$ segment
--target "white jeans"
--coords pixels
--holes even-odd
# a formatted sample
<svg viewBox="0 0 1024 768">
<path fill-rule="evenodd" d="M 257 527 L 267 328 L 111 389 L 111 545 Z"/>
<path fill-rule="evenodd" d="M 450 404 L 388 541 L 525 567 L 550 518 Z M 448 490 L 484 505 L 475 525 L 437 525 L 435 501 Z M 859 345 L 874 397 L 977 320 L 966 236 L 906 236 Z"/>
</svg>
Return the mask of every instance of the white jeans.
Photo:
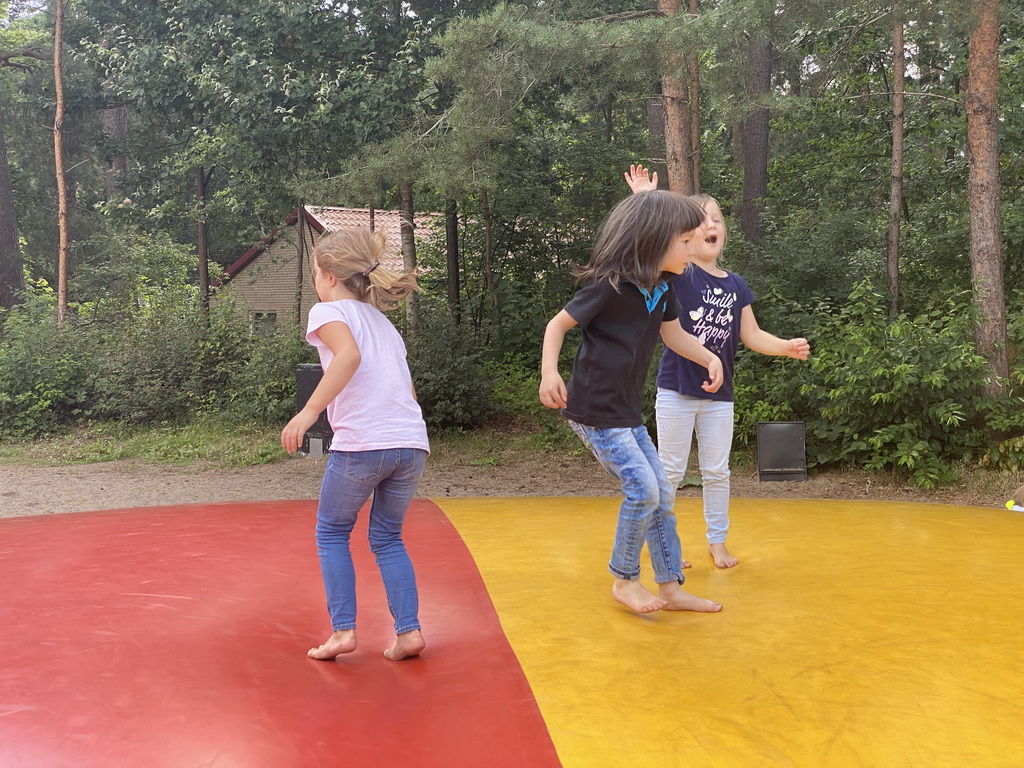
<svg viewBox="0 0 1024 768">
<path fill-rule="evenodd" d="M 691 448 L 691 438 L 696 430 L 699 462 L 703 486 L 704 513 L 708 543 L 720 543 L 725 541 L 729 524 L 730 471 L 729 462 L 733 433 L 733 402 L 711 400 L 683 395 L 674 391 L 658 388 L 656 410 L 659 457 L 667 475 L 675 488 L 684 477 Z"/>
</svg>

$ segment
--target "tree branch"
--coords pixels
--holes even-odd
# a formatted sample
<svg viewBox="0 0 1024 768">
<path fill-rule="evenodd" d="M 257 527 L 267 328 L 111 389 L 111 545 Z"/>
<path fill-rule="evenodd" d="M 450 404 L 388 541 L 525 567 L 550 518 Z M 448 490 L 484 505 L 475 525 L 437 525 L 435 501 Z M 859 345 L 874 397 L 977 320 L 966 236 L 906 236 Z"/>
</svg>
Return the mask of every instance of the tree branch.
<svg viewBox="0 0 1024 768">
<path fill-rule="evenodd" d="M 920 92 L 901 92 L 905 96 L 916 96 L 932 98 L 943 100 L 962 106 L 962 102 L 958 99 L 932 93 Z M 873 93 L 838 97 L 843 100 L 848 100 L 864 98 L 870 98 L 880 96 L 891 96 L 896 95 L 896 92 L 888 91 Z"/>
<path fill-rule="evenodd" d="M 629 11 L 604 15 L 581 20 L 567 22 L 571 25 L 578 25 L 593 22 L 605 22 L 610 23 L 625 22 L 648 18 L 662 18 L 666 15 L 661 11 L 656 9 L 645 10 Z"/>
<path fill-rule="evenodd" d="M 13 69 L 25 72 L 30 72 L 39 66 L 34 63 L 17 62 L 12 60 L 18 58 L 29 58 L 41 61 L 47 60 L 46 56 L 40 52 L 41 50 L 38 46 L 34 46 L 18 51 L 0 54 L 0 69 L 4 68 Z"/>
<path fill-rule="evenodd" d="M 833 78 L 833 72 L 840 60 L 849 50 L 854 42 L 861 32 L 869 26 L 881 20 L 891 13 L 889 9 L 876 16 L 857 25 L 840 45 L 831 58 L 827 65 L 822 68 L 823 83 L 826 88 Z"/>
</svg>

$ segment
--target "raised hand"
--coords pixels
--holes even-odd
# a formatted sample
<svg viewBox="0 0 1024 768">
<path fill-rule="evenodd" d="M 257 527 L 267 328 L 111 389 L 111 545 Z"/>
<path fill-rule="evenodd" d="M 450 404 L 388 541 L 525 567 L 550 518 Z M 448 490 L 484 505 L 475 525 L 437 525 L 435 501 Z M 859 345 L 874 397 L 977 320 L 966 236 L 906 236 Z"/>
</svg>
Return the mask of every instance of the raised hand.
<svg viewBox="0 0 1024 768">
<path fill-rule="evenodd" d="M 624 173 L 624 177 L 631 190 L 634 194 L 640 192 L 654 190 L 658 188 L 658 177 L 655 171 L 652 176 L 648 169 L 640 165 L 631 165 L 628 172 Z"/>
</svg>

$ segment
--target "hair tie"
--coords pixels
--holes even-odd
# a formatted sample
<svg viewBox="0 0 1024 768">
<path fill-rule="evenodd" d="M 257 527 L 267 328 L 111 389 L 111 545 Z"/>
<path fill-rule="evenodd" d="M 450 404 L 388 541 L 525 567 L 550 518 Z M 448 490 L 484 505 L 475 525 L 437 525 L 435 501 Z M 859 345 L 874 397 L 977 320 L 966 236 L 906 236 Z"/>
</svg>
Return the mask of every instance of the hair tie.
<svg viewBox="0 0 1024 768">
<path fill-rule="evenodd" d="M 368 277 L 379 265 L 380 267 L 380 262 L 378 261 L 363 271 L 362 274 L 364 277 Z"/>
</svg>

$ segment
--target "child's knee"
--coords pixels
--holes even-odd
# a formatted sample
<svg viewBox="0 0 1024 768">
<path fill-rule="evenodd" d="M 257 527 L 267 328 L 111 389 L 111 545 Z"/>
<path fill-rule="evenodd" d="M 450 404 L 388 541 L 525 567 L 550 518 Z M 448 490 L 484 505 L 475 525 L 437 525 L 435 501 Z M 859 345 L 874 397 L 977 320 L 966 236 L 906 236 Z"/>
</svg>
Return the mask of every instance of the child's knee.
<svg viewBox="0 0 1024 768">
<path fill-rule="evenodd" d="M 379 533 L 375 534 L 371 533 L 368 538 L 369 546 L 372 553 L 379 554 L 398 548 L 404 547 L 402 539 L 401 533 Z"/>
<path fill-rule="evenodd" d="M 634 480 L 630 482 L 624 482 L 622 488 L 625 499 L 633 505 L 653 510 L 661 504 L 663 499 L 663 493 L 656 481 L 643 482 Z"/>
</svg>

